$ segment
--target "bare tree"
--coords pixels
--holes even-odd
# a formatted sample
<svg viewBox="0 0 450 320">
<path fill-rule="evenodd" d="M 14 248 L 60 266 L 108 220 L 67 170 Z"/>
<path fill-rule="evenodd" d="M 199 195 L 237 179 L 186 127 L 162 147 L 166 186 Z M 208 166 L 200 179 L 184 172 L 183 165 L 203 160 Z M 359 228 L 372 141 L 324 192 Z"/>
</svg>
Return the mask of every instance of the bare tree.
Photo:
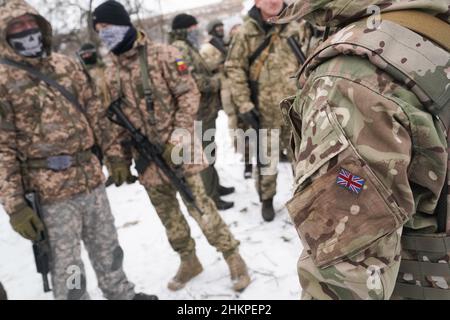
<svg viewBox="0 0 450 320">
<path fill-rule="evenodd" d="M 95 7 L 103 1 L 97 0 L 34 0 L 40 10 L 51 22 L 55 30 L 55 48 L 58 49 L 61 45 L 66 46 L 74 41 L 75 46 L 87 41 L 99 45 L 97 36 L 92 24 L 92 13 Z M 121 2 L 130 14 L 131 18 L 136 21 L 139 27 L 142 27 L 142 19 L 152 12 L 147 10 L 144 5 L 144 0 L 122 0 Z"/>
</svg>

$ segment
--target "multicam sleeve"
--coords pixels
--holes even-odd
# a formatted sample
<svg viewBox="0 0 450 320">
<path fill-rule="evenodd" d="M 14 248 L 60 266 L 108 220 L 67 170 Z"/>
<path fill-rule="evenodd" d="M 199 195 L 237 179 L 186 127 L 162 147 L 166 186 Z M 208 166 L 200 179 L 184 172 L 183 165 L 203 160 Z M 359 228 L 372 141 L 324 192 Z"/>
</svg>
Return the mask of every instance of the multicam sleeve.
<svg viewBox="0 0 450 320">
<path fill-rule="evenodd" d="M 238 33 L 233 39 L 230 48 L 227 59 L 225 63 L 225 72 L 228 78 L 233 85 L 231 87 L 232 98 L 241 113 L 247 112 L 254 108 L 254 106 L 250 99 L 251 95 L 248 83 L 249 80 L 248 75 L 249 66 L 248 61 L 248 57 L 250 54 L 248 46 L 246 42 L 245 37 L 242 33 Z"/>
<path fill-rule="evenodd" d="M 191 74 L 180 69 L 178 62 L 182 56 L 180 52 L 175 47 L 169 46 L 159 56 L 162 68 L 163 76 L 172 94 L 177 102 L 177 109 L 175 115 L 175 128 L 181 128 L 186 129 L 193 134 L 194 126 L 194 122 L 196 119 L 200 102 L 200 93 L 195 81 Z"/>
<path fill-rule="evenodd" d="M 0 185 L 0 200 L 5 209 L 8 214 L 14 213 L 19 207 L 24 206 L 24 193 L 20 168 L 20 164 L 18 160 L 18 149 L 16 145 L 16 130 L 14 120 L 14 114 L 11 105 L 5 100 L 0 100 Z M 5 96 L 1 93 L 0 91 L 0 96 Z"/>
<path fill-rule="evenodd" d="M 317 266 L 329 265 L 338 259 L 358 252 L 383 237 L 402 227 L 416 211 L 432 212 L 437 200 L 444 181 L 446 164 L 445 141 L 431 115 L 423 111 L 417 98 L 405 88 L 395 85 L 393 79 L 367 62 L 354 58 L 345 58 L 328 65 L 329 69 L 325 71 L 325 66 L 314 74 L 295 103 L 291 112 L 294 133 L 301 138 L 295 146 L 297 191 L 288 208 L 301 238 L 305 240 L 311 250 L 313 259 Z M 332 74 L 336 70 L 347 70 L 337 75 Z"/>
</svg>

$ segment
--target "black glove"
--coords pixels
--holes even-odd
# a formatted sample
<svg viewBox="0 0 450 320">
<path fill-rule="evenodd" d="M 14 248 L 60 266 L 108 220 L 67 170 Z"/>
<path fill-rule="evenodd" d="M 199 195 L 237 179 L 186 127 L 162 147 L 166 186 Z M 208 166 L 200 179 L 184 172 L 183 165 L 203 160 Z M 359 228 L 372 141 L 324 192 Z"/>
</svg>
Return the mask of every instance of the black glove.
<svg viewBox="0 0 450 320">
<path fill-rule="evenodd" d="M 252 109 L 251 111 L 245 113 L 241 113 L 240 116 L 241 118 L 244 122 L 245 123 L 250 126 L 254 129 L 258 129 L 260 126 L 260 115 L 258 111 L 256 109 Z"/>
</svg>

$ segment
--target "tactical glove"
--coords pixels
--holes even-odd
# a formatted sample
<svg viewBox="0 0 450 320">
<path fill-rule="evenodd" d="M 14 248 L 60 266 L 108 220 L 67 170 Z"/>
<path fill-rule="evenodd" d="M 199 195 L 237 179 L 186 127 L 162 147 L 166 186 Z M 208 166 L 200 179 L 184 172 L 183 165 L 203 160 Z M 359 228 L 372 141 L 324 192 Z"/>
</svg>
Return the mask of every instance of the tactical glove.
<svg viewBox="0 0 450 320">
<path fill-rule="evenodd" d="M 23 237 L 26 239 L 33 241 L 38 241 L 41 239 L 41 235 L 44 230 L 44 225 L 39 217 L 36 212 L 34 212 L 32 208 L 26 206 L 21 209 L 17 211 L 10 216 L 10 223 L 13 229 Z"/>
<path fill-rule="evenodd" d="M 258 111 L 254 108 L 248 112 L 239 114 L 241 118 L 244 122 L 244 123 L 250 126 L 254 129 L 258 129 L 260 126 L 260 116 Z"/>
<path fill-rule="evenodd" d="M 132 176 L 129 165 L 127 163 L 123 162 L 113 162 L 109 164 L 108 169 L 110 176 L 112 179 L 116 187 L 120 186 L 124 183 L 131 180 Z"/>
</svg>

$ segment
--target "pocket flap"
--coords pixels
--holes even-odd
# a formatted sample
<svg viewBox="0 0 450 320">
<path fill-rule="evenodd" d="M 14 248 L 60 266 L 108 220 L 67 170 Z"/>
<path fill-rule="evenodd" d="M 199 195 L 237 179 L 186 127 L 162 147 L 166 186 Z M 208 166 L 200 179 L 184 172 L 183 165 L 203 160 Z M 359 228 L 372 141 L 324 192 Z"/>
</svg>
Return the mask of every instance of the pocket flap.
<svg viewBox="0 0 450 320">
<path fill-rule="evenodd" d="M 342 132 L 334 129 L 333 122 L 329 105 L 327 104 L 315 111 L 309 119 L 306 119 L 302 134 L 302 140 L 296 158 L 297 162 L 296 167 L 296 185 L 297 187 L 304 183 L 308 178 L 334 157 L 349 147 L 349 143 Z"/>
</svg>

